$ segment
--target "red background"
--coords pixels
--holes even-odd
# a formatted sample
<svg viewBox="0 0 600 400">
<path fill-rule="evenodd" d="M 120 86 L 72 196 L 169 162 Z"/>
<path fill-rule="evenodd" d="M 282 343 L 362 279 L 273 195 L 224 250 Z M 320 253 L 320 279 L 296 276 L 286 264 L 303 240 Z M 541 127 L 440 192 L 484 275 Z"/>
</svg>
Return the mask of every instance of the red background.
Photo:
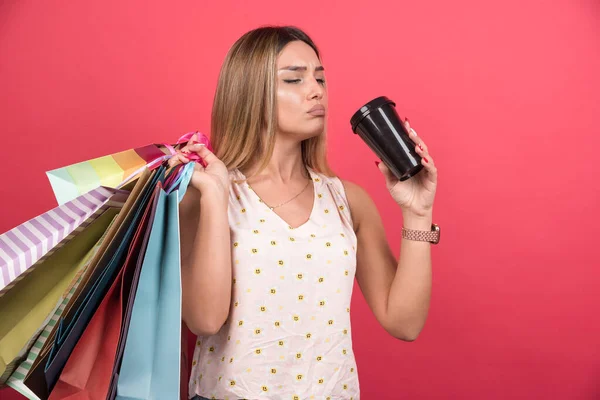
<svg viewBox="0 0 600 400">
<path fill-rule="evenodd" d="M 382 94 L 395 100 L 400 116 L 407 116 L 428 145 L 441 173 L 434 218 L 442 227 L 442 242 L 433 249 L 433 292 L 429 320 L 416 343 L 395 341 L 378 326 L 357 287 L 353 301 L 353 328 L 363 399 L 501 399 L 514 398 L 591 399 L 600 397 L 600 259 L 596 246 L 599 194 L 597 157 L 600 108 L 600 10 L 598 1 L 382 1 L 306 1 L 298 2 L 194 1 L 154 4 L 145 1 L 53 2 L 5 0 L 0 3 L 0 120 L 3 156 L 0 223 L 1 233 L 57 205 L 44 171 L 151 142 L 171 141 L 192 129 L 208 132 L 211 105 L 219 67 L 229 47 L 243 32 L 263 24 L 295 24 L 306 30 L 322 49 L 330 90 L 330 152 L 332 164 L 340 176 L 363 185 L 375 200 L 384 218 L 390 242 L 398 255 L 401 217 L 373 163 L 375 157 L 350 130 L 349 118 L 364 102 Z M 1 399 L 18 399 L 11 392 L 0 391 Z"/>
</svg>

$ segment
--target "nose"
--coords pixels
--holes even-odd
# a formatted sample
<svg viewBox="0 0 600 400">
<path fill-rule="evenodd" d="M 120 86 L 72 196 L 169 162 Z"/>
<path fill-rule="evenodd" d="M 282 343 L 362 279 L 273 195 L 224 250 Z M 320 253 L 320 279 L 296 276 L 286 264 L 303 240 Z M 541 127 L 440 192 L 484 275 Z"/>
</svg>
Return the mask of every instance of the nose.
<svg viewBox="0 0 600 400">
<path fill-rule="evenodd" d="M 316 78 L 312 78 L 311 83 L 309 91 L 309 99 L 311 100 L 315 99 L 320 101 L 323 97 L 325 91 L 324 87 L 320 84 Z"/>
</svg>

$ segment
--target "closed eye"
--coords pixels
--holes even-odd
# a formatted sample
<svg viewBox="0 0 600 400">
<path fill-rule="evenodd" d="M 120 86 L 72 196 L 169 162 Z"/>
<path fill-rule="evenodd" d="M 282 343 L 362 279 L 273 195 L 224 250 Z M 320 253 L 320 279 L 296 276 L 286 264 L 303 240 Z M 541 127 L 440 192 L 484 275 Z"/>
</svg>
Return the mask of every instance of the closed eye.
<svg viewBox="0 0 600 400">
<path fill-rule="evenodd" d="M 292 80 L 284 80 L 284 82 L 293 84 L 300 83 L 301 81 L 301 79 L 294 79 Z M 322 85 L 325 85 L 325 79 L 317 79 L 317 82 Z"/>
</svg>

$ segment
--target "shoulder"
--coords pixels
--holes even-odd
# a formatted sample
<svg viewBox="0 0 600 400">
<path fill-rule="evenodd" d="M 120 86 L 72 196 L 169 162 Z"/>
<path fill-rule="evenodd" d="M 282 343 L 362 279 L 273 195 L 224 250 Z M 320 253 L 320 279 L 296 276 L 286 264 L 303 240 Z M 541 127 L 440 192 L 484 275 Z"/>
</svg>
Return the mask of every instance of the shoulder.
<svg viewBox="0 0 600 400">
<path fill-rule="evenodd" d="M 358 184 L 345 179 L 340 179 L 338 178 L 343 186 L 347 197 L 349 202 L 352 209 L 358 210 L 360 206 L 367 206 L 373 201 L 368 193 L 363 187 Z"/>
<path fill-rule="evenodd" d="M 333 174 L 330 175 L 322 173 L 317 173 L 318 177 L 322 178 L 323 182 L 329 184 L 335 188 L 337 193 L 342 197 L 349 210 L 351 220 L 355 232 L 358 232 L 361 222 L 371 219 L 375 220 L 380 217 L 378 210 L 374 202 L 369 194 L 363 187 L 356 183 Z"/>
<path fill-rule="evenodd" d="M 377 213 L 377 209 L 371 197 L 365 189 L 358 184 L 345 179 L 337 178 L 340 182 L 344 189 L 354 224 L 355 231 L 359 228 L 361 221 L 373 213 Z"/>
</svg>

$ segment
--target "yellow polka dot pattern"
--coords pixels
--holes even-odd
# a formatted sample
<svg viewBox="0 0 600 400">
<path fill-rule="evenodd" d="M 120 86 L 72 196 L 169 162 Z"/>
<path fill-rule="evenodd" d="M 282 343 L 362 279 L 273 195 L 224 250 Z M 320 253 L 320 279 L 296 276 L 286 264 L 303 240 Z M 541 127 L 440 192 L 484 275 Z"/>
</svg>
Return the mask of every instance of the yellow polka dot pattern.
<svg viewBox="0 0 600 400">
<path fill-rule="evenodd" d="M 228 213 L 232 246 L 232 305 L 227 322 L 216 335 L 197 338 L 189 387 L 191 397 L 195 395 L 216 399 L 263 398 L 302 399 L 358 399 L 360 395 L 357 369 L 352 347 L 350 319 L 350 303 L 356 268 L 356 238 L 343 185 L 338 178 L 326 176 L 309 169 L 313 181 L 314 205 L 304 224 L 293 227 L 265 204 L 245 182 L 245 178 L 239 170 L 230 171 L 231 183 Z"/>
</svg>

